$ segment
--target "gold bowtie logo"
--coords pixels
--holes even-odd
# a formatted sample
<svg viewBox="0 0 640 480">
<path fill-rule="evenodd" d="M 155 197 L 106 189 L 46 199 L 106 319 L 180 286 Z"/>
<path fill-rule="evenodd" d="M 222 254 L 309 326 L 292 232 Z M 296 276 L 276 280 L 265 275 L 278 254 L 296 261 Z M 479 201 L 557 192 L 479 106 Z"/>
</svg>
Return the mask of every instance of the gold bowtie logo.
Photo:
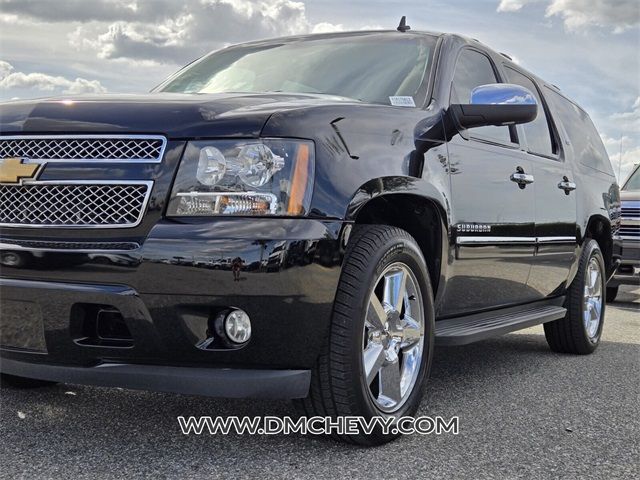
<svg viewBox="0 0 640 480">
<path fill-rule="evenodd" d="M 7 184 L 20 184 L 25 179 L 35 179 L 41 166 L 40 164 L 31 164 L 23 163 L 25 159 L 15 157 L 13 158 L 7 158 L 0 160 L 0 183 Z"/>
</svg>

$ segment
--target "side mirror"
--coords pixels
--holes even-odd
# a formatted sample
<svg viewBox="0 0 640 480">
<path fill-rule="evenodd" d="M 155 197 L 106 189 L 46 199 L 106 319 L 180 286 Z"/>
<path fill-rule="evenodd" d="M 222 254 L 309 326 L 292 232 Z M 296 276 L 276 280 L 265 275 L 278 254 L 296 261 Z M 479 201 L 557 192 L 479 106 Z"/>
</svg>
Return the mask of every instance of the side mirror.
<svg viewBox="0 0 640 480">
<path fill-rule="evenodd" d="M 533 94 L 526 88 L 518 85 L 501 83 L 503 84 L 488 84 L 477 87 L 472 91 L 470 104 L 451 104 L 450 113 L 454 122 L 459 129 L 465 129 L 492 125 L 499 126 L 528 123 L 534 120 L 537 115 L 537 102 Z"/>
</svg>

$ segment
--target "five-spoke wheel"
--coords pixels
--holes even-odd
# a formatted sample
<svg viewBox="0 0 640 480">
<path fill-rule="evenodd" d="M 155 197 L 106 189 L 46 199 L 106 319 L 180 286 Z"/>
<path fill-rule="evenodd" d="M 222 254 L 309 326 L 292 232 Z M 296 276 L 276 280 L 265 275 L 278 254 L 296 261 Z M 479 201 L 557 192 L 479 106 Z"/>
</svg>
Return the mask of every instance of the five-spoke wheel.
<svg viewBox="0 0 640 480">
<path fill-rule="evenodd" d="M 369 394 L 383 412 L 392 412 L 401 407 L 415 384 L 423 352 L 424 318 L 422 303 L 422 295 L 414 275 L 404 263 L 395 263 L 388 266 L 377 280 L 371 293 L 363 331 L 363 362 Z"/>
<path fill-rule="evenodd" d="M 604 259 L 598 243 L 592 239 L 587 239 L 582 247 L 578 270 L 567 292 L 564 305 L 567 310 L 567 314 L 564 318 L 544 324 L 545 335 L 550 348 L 556 352 L 580 354 L 588 354 L 593 352 L 597 347 L 600 341 L 604 322 L 605 302 L 605 283 L 606 273 Z"/>
<path fill-rule="evenodd" d="M 433 296 L 425 259 L 415 239 L 405 231 L 395 227 L 379 225 L 356 225 L 351 234 L 335 300 L 327 343 L 313 371 L 309 396 L 297 403 L 305 416 L 356 416 L 368 419 L 381 416 L 397 418 L 414 415 L 419 406 L 424 385 L 430 370 L 435 330 Z M 377 426 L 372 432 L 365 431 L 337 436 L 343 440 L 364 445 L 374 445 L 387 442 L 400 435 L 397 431 L 385 432 Z"/>
<path fill-rule="evenodd" d="M 584 327 L 590 339 L 595 338 L 598 333 L 602 313 L 603 295 L 603 278 L 599 263 L 594 256 L 589 261 L 585 275 L 583 314 Z"/>
</svg>

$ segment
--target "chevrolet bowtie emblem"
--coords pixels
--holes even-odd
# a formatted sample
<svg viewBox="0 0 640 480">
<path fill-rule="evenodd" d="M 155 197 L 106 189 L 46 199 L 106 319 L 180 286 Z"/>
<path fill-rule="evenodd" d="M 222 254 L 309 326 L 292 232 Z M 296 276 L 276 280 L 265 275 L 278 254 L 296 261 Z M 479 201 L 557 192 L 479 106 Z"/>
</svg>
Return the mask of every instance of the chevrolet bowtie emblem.
<svg viewBox="0 0 640 480">
<path fill-rule="evenodd" d="M 0 162 L 0 183 L 5 184 L 21 184 L 23 179 L 34 179 L 37 177 L 41 164 L 23 163 L 26 159 L 17 157 L 1 159 Z"/>
</svg>

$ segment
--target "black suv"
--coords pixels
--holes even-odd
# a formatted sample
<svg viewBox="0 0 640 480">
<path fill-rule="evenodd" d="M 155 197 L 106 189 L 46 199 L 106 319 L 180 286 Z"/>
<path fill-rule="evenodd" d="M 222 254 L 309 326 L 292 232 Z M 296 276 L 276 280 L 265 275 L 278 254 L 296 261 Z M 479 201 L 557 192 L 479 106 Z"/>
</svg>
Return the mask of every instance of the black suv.
<svg viewBox="0 0 640 480">
<path fill-rule="evenodd" d="M 232 46 L 204 57 L 181 70 L 149 94 L 67 98 L 6 103 L 1 106 L 0 183 L 2 346 L 2 381 L 22 386 L 67 382 L 222 396 L 292 398 L 307 416 L 403 416 L 415 413 L 430 369 L 434 345 L 461 345 L 541 323 L 553 351 L 587 355 L 597 347 L 603 327 L 606 283 L 619 262 L 619 190 L 601 140 L 587 114 L 556 88 L 476 41 L 456 35 L 400 31 L 345 33 L 291 37 Z M 377 432 L 344 438 L 367 445 L 387 441 L 392 437 Z"/>
</svg>

